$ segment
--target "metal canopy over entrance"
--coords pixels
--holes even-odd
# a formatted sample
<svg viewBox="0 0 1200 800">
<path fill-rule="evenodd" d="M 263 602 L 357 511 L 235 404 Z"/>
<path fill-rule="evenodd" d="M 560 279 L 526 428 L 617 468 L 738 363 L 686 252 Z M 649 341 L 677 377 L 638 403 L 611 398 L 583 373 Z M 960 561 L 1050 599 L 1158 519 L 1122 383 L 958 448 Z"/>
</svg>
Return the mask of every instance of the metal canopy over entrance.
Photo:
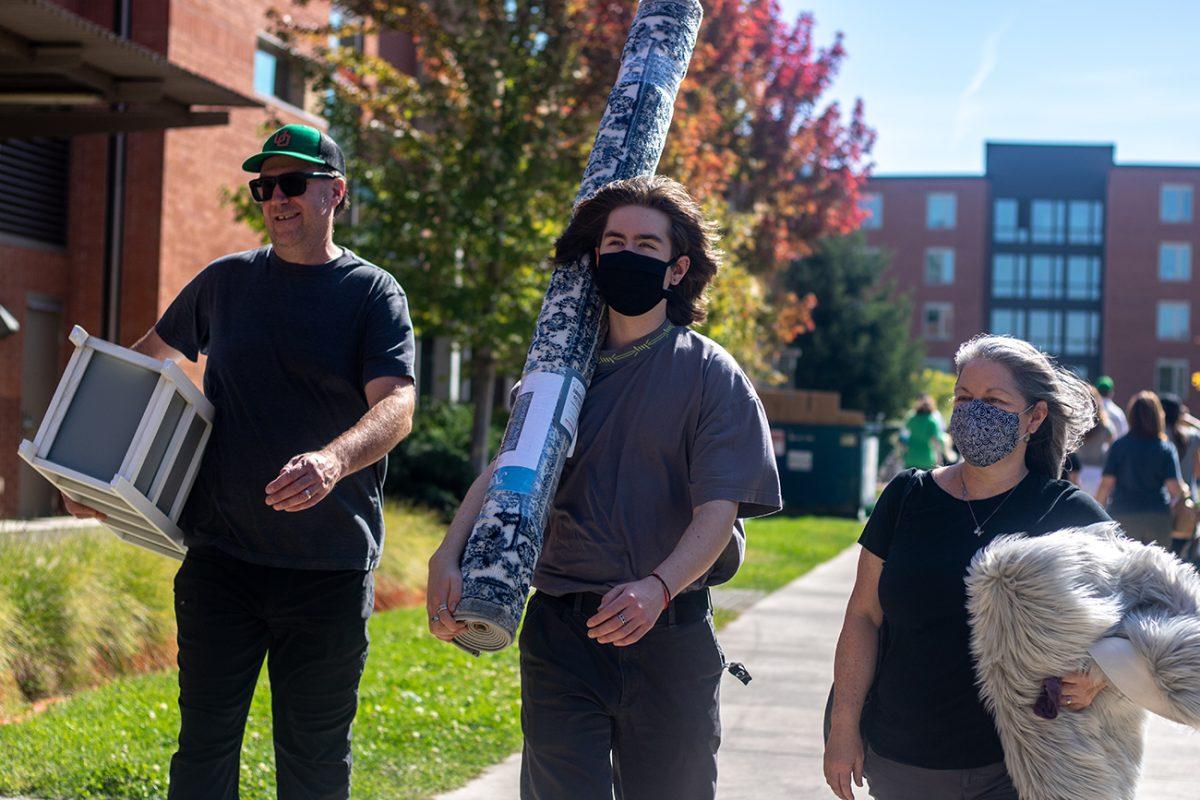
<svg viewBox="0 0 1200 800">
<path fill-rule="evenodd" d="M 0 137 L 65 136 L 93 133 L 112 133 L 227 124 L 228 112 L 201 107 L 261 107 L 261 103 L 181 68 L 154 51 L 123 38 L 46 0 L 8 0 L 0 4 Z"/>
</svg>

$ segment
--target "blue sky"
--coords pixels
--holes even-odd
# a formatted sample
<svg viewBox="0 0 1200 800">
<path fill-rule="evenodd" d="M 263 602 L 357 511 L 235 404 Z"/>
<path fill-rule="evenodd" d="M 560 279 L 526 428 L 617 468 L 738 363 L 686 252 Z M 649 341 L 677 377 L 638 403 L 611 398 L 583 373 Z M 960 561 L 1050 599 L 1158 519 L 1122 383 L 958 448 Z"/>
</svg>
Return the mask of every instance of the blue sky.
<svg viewBox="0 0 1200 800">
<path fill-rule="evenodd" d="M 1195 0 L 1040 0 L 780 0 L 789 19 L 804 9 L 815 13 L 817 42 L 828 45 L 837 30 L 843 31 L 848 56 L 830 94 L 848 109 L 857 96 L 865 100 L 867 119 L 880 134 L 873 155 L 877 173 L 981 173 L 984 141 L 1046 141 L 1115 143 L 1117 162 L 1200 164 L 1200 3 Z"/>
</svg>

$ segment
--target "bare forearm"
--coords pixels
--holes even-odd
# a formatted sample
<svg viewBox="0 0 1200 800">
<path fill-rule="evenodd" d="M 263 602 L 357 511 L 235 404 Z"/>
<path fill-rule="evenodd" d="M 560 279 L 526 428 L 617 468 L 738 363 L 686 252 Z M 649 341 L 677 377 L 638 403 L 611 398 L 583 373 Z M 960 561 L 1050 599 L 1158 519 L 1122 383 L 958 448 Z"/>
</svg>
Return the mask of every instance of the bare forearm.
<svg viewBox="0 0 1200 800">
<path fill-rule="evenodd" d="M 878 646 L 878 626 L 870 619 L 849 608 L 836 649 L 834 675 L 835 689 L 832 716 L 833 725 L 858 725 L 867 693 L 874 678 Z"/>
<path fill-rule="evenodd" d="M 494 467 L 494 462 L 480 474 L 472 484 L 456 512 L 444 538 L 434 555 L 434 558 L 443 557 L 450 559 L 457 564 L 460 560 L 477 518 L 483 506 Z"/>
<path fill-rule="evenodd" d="M 366 412 L 355 425 L 328 444 L 324 450 L 341 465 L 343 476 L 352 474 L 379 461 L 412 431 L 413 398 L 411 392 L 396 392 L 381 399 Z"/>
<path fill-rule="evenodd" d="M 176 360 L 183 358 L 183 354 L 168 345 L 157 333 L 154 327 L 151 327 L 143 336 L 134 343 L 130 349 L 153 358 L 161 360 L 169 359 Z"/>
<path fill-rule="evenodd" d="M 672 597 L 690 585 L 711 568 L 729 541 L 736 517 L 736 504 L 730 501 L 712 501 L 696 508 L 691 522 L 673 551 L 655 570 L 666 583 Z"/>
</svg>

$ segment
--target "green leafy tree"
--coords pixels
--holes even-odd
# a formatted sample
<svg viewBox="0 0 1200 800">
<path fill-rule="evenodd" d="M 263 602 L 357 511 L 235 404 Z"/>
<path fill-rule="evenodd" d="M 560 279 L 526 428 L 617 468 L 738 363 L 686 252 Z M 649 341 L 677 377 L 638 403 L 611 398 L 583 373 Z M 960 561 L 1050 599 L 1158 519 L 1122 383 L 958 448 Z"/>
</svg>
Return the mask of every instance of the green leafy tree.
<svg viewBox="0 0 1200 800">
<path fill-rule="evenodd" d="M 799 388 L 839 391 L 844 407 L 892 418 L 902 415 L 916 392 L 922 349 L 910 336 L 911 302 L 884 274 L 888 264 L 886 255 L 866 248 L 861 234 L 825 239 L 813 254 L 792 264 L 785 281 L 796 294 L 814 293 L 820 300 L 812 312 L 814 327 L 794 340 L 801 350 L 794 376 Z"/>
</svg>

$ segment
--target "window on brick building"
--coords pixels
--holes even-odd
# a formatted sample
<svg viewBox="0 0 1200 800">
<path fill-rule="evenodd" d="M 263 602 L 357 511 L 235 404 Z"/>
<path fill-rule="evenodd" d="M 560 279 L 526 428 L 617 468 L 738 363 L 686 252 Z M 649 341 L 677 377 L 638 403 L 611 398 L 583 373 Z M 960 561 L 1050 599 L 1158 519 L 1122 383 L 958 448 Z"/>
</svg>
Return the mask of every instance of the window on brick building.
<svg viewBox="0 0 1200 800">
<path fill-rule="evenodd" d="M 941 357 L 925 357 L 924 362 L 924 368 L 941 372 L 953 374 L 953 364 L 951 358 Z"/>
<path fill-rule="evenodd" d="M 253 84 L 255 92 L 262 96 L 271 97 L 302 110 L 311 110 L 306 107 L 307 101 L 306 71 L 303 59 L 289 51 L 282 44 L 261 35 L 258 40 L 255 55 Z"/>
<path fill-rule="evenodd" d="M 955 251 L 951 248 L 928 248 L 925 253 L 925 264 L 924 277 L 926 285 L 949 285 L 954 283 L 955 257 Z"/>
<path fill-rule="evenodd" d="M 1092 256 L 1073 256 L 1067 257 L 1067 288 L 1066 295 L 1068 300 L 1100 300 L 1101 279 L 1100 258 Z"/>
<path fill-rule="evenodd" d="M 947 230 L 956 228 L 956 195 L 952 193 L 929 193 L 926 199 L 926 221 L 927 229 L 934 230 Z"/>
<path fill-rule="evenodd" d="M 354 26 L 361 24 L 361 19 L 335 4 L 330 7 L 330 28 L 339 35 L 330 34 L 328 44 L 331 49 L 340 47 L 350 49 L 362 53 L 364 46 L 364 36 L 361 29 L 354 30 Z M 348 30 L 341 30 L 344 26 Z"/>
<path fill-rule="evenodd" d="M 69 139 L 32 138 L 0 140 L 0 187 L 8 200 L 0 204 L 0 232 L 40 243 L 63 246 L 67 240 L 69 156 L 70 152 Z"/>
<path fill-rule="evenodd" d="M 1190 304 L 1185 301 L 1160 301 L 1157 305 L 1157 338 L 1162 341 L 1185 341 L 1189 338 L 1190 324 Z"/>
<path fill-rule="evenodd" d="M 993 223 L 993 241 L 1009 243 L 1018 241 L 1018 200 L 1009 198 L 1003 198 L 994 200 Z"/>
<path fill-rule="evenodd" d="M 993 270 L 992 293 L 994 297 L 1024 297 L 1026 290 L 1026 273 L 1027 261 L 1026 257 L 1012 254 L 996 254 L 993 258 Z"/>
<path fill-rule="evenodd" d="M 1095 311 L 1068 311 L 1066 315 L 1066 332 L 1064 354 L 1075 356 L 1087 356 L 1096 355 L 1099 350 L 1100 326 L 1100 313 Z"/>
<path fill-rule="evenodd" d="M 860 194 L 859 207 L 866 215 L 862 222 L 862 228 L 866 230 L 877 230 L 883 227 L 883 196 L 877 193 Z"/>
<path fill-rule="evenodd" d="M 1162 184 L 1160 192 L 1160 221 L 1166 223 L 1188 223 L 1192 221 L 1193 215 L 1193 186 L 1185 184 Z"/>
<path fill-rule="evenodd" d="M 1101 244 L 1103 240 L 1103 204 L 1098 201 L 1073 200 L 1069 202 L 1068 213 L 1068 240 L 1070 244 L 1091 245 Z"/>
<path fill-rule="evenodd" d="M 1062 257 L 1042 254 L 1034 254 L 1030 260 L 1029 297 L 1037 299 L 1059 299 L 1063 297 L 1064 283 L 1064 263 Z"/>
<path fill-rule="evenodd" d="M 1030 310 L 1029 315 L 1027 340 L 1038 348 L 1053 354 L 1059 353 L 1062 348 L 1062 332 L 1063 312 L 1054 310 Z"/>
<path fill-rule="evenodd" d="M 1189 380 L 1190 366 L 1188 361 L 1183 359 L 1157 359 L 1155 367 L 1155 391 L 1160 394 L 1168 393 L 1183 397 L 1187 396 L 1189 388 Z"/>
<path fill-rule="evenodd" d="M 1066 243 L 1066 203 L 1058 200 L 1032 200 L 1031 205 L 1031 238 L 1034 243 L 1059 244 Z"/>
<path fill-rule="evenodd" d="M 990 317 L 989 332 L 996 335 L 1010 335 L 1022 339 L 1026 337 L 1025 312 L 1019 309 L 992 309 Z"/>
<path fill-rule="evenodd" d="M 948 303 L 925 303 L 923 311 L 923 334 L 926 339 L 939 341 L 950 340 L 952 333 L 952 305 Z"/>
<path fill-rule="evenodd" d="M 1159 244 L 1158 263 L 1158 272 L 1160 281 L 1191 281 L 1191 244 L 1186 242 L 1163 242 Z"/>
</svg>

